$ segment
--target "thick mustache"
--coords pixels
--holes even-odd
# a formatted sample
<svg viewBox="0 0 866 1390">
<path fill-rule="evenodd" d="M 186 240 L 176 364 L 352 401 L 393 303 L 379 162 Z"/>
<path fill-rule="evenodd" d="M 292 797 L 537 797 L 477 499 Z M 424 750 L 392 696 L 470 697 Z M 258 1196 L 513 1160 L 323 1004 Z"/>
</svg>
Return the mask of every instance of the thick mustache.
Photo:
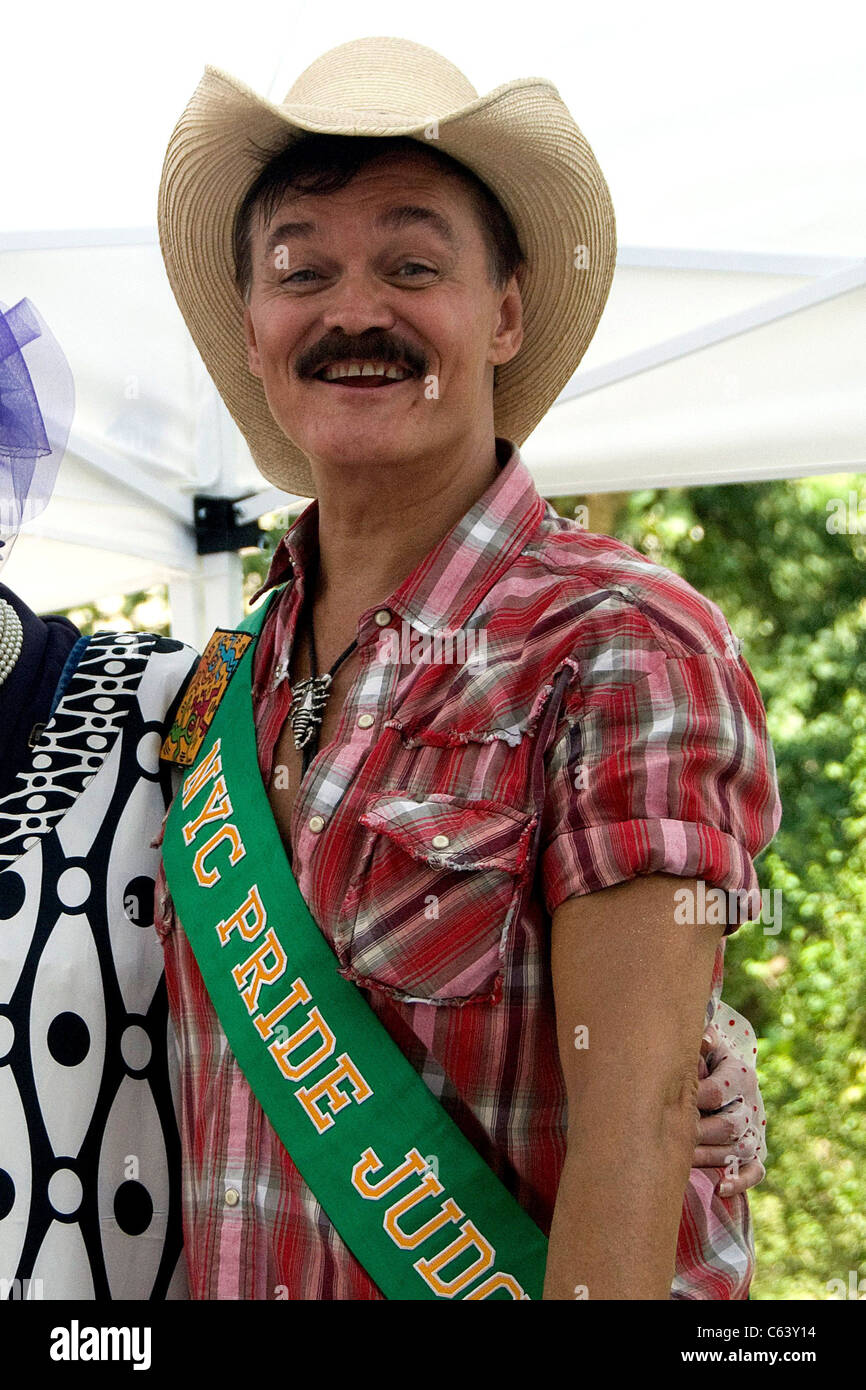
<svg viewBox="0 0 866 1390">
<path fill-rule="evenodd" d="M 350 360 L 364 360 L 376 362 L 383 362 L 387 365 L 405 364 L 415 375 L 420 375 L 426 366 L 426 358 L 411 345 L 380 337 L 371 336 L 353 341 L 345 340 L 328 343 L 326 339 L 297 363 L 297 372 L 300 377 L 311 377 L 324 367 L 332 363 Z"/>
</svg>

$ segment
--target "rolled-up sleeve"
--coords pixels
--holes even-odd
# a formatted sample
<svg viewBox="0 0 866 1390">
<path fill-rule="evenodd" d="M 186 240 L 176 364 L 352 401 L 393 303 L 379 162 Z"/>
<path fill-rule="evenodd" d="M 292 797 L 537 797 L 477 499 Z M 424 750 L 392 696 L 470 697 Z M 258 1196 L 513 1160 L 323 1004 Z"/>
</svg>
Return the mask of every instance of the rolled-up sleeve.
<svg viewBox="0 0 866 1390">
<path fill-rule="evenodd" d="M 774 757 L 764 705 L 752 673 L 721 627 L 707 634 L 710 650 L 680 654 L 654 644 L 646 626 L 638 620 L 624 638 L 607 646 L 595 644 L 576 668 L 546 760 L 546 788 L 539 863 L 544 900 L 551 915 L 563 901 L 646 874 L 665 873 L 704 882 L 706 890 L 723 889 L 725 933 L 717 948 L 706 1022 L 716 1015 L 722 986 L 725 938 L 743 922 L 761 916 L 761 895 L 753 860 L 774 837 L 782 818 Z M 742 1300 L 747 1298 L 756 1258 L 747 1195 L 720 1196 L 721 1168 L 692 1168 L 686 1188 L 677 1240 L 676 1272 L 669 1297 L 675 1300 Z"/>
<path fill-rule="evenodd" d="M 775 835 L 781 816 L 774 756 L 762 698 L 744 658 L 710 651 L 679 656 L 660 650 L 641 653 L 643 671 L 618 671 L 614 655 L 596 651 L 589 660 L 576 663 L 577 676 L 570 686 L 547 762 L 546 802 L 540 851 L 540 870 L 547 909 L 551 913 L 565 900 L 645 874 L 661 872 L 699 880 L 726 891 L 731 909 L 726 932 L 760 914 L 760 892 L 753 860 Z"/>
</svg>

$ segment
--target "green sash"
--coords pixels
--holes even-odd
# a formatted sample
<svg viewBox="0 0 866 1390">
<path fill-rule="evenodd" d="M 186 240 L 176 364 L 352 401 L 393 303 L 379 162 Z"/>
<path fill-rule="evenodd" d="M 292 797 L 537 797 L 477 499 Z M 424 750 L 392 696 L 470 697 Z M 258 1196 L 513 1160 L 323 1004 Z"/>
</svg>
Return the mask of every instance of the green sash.
<svg viewBox="0 0 866 1390">
<path fill-rule="evenodd" d="M 335 956 L 310 913 L 293 877 L 259 772 L 251 695 L 251 660 L 268 604 L 244 621 L 235 648 L 230 634 L 221 634 L 224 663 L 215 714 L 168 816 L 163 847 L 165 871 L 175 905 L 232 1051 L 282 1143 L 347 1245 L 388 1299 L 540 1299 L 547 1257 L 547 1240 L 460 1131 L 395 1044 L 356 986 L 337 973 Z"/>
</svg>

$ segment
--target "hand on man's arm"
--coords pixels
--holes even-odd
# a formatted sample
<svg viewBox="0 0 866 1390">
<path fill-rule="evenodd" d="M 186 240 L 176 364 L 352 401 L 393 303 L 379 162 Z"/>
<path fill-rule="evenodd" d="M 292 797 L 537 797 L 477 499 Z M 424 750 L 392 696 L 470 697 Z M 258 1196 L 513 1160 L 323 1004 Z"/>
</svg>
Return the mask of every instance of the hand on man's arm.
<svg viewBox="0 0 866 1390">
<path fill-rule="evenodd" d="M 692 1162 L 692 1167 L 725 1169 L 720 1175 L 719 1192 L 723 1197 L 743 1193 L 763 1180 L 766 1172 L 763 1160 L 766 1156 L 764 1107 L 754 1066 L 748 1066 L 722 1030 L 712 1023 L 705 1032 L 701 1045 L 702 1059 L 697 1097 L 699 1111 L 698 1140 Z"/>
<path fill-rule="evenodd" d="M 693 1160 L 697 1130 L 698 1061 L 721 926 L 676 923 L 674 892 L 697 882 L 672 875 L 653 874 L 564 901 L 553 914 L 552 969 L 560 1056 L 569 1100 L 568 1144 L 551 1230 L 544 1298 L 572 1300 L 583 1286 L 591 1299 L 668 1299 L 673 1278 L 683 1197 Z M 577 1028 L 588 1029 L 587 1046 L 574 1046 Z M 656 1020 L 651 1030 L 636 1025 L 637 1014 Z"/>
</svg>

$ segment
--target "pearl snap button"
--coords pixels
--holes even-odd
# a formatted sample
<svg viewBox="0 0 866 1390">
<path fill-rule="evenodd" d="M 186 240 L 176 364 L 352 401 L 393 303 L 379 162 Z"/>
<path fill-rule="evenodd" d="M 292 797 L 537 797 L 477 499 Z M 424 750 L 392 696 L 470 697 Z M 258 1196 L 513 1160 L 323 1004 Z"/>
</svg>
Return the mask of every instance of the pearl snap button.
<svg viewBox="0 0 866 1390">
<path fill-rule="evenodd" d="M 441 834 L 436 834 L 432 840 L 432 846 L 437 849 L 445 849 L 450 843 L 450 839 L 447 835 Z"/>
<path fill-rule="evenodd" d="M 375 722 L 373 714 L 366 713 L 358 716 L 357 723 L 358 727 L 364 729 L 370 728 Z"/>
<path fill-rule="evenodd" d="M 318 833 L 324 828 L 325 822 L 324 818 L 319 815 L 313 815 L 309 820 L 308 825 L 311 832 Z"/>
<path fill-rule="evenodd" d="M 240 1195 L 236 1188 L 228 1188 L 225 1192 L 224 1199 L 226 1206 L 233 1207 L 237 1205 L 240 1199 Z"/>
<path fill-rule="evenodd" d="M 381 609 L 375 613 L 374 620 L 378 626 L 383 627 L 389 624 L 392 616 L 389 610 L 385 609 Z"/>
</svg>

